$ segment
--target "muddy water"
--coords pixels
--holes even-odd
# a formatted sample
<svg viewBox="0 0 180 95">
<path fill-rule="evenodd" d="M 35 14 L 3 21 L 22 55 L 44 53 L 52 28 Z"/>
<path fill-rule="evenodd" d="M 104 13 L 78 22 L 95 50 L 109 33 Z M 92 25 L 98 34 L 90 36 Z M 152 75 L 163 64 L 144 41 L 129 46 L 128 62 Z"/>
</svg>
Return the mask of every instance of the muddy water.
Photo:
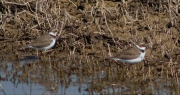
<svg viewBox="0 0 180 95">
<path fill-rule="evenodd" d="M 97 95 L 104 94 L 102 95 L 116 94 L 114 95 L 121 94 L 158 94 L 162 95 L 171 94 L 175 94 L 179 93 L 179 80 L 177 75 L 173 75 L 173 67 L 168 67 L 169 70 L 161 65 L 164 70 L 155 70 L 158 68 L 151 65 L 143 62 L 139 64 L 132 65 L 122 64 L 116 65 L 118 64 L 110 61 L 109 62 L 95 63 L 87 64 L 79 63 L 75 63 L 68 65 L 61 62 L 60 59 L 56 59 L 52 60 L 50 57 L 46 60 L 42 58 L 41 59 L 35 56 L 29 56 L 18 61 L 1 61 L 0 70 L 0 85 L 1 89 L 0 94 L 3 95 L 16 94 L 39 95 L 45 94 L 48 95 L 52 94 L 71 95 L 93 95 L 93 94 Z M 170 65 L 169 63 L 163 63 L 165 64 Z"/>
</svg>

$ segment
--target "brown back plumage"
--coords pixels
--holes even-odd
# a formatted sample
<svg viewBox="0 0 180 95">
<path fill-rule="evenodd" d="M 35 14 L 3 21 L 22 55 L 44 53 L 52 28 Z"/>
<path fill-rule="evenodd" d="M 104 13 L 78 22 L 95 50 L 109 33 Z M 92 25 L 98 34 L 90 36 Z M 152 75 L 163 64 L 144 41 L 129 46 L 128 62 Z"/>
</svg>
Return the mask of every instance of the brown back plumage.
<svg viewBox="0 0 180 95">
<path fill-rule="evenodd" d="M 140 54 L 141 53 L 137 47 L 135 46 L 131 47 L 130 47 L 119 53 L 114 56 L 110 57 L 113 58 L 127 59 L 132 59 L 137 58 Z"/>
<path fill-rule="evenodd" d="M 51 36 L 51 35 L 47 33 L 45 34 L 34 40 L 34 41 L 27 45 L 28 46 L 26 47 L 31 46 L 38 48 L 48 46 L 52 41 L 53 40 L 49 40 L 54 36 Z"/>
</svg>

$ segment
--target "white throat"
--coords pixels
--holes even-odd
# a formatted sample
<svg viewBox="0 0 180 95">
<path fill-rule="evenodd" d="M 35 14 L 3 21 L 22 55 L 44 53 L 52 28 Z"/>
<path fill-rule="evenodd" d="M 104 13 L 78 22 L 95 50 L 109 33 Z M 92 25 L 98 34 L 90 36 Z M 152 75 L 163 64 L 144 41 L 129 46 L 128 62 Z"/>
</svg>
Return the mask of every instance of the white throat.
<svg viewBox="0 0 180 95">
<path fill-rule="evenodd" d="M 49 32 L 50 35 L 55 36 L 56 36 L 57 32 L 56 33 L 52 32 Z"/>
<path fill-rule="evenodd" d="M 141 47 L 138 45 L 135 46 L 141 50 L 145 50 L 147 48 L 145 47 Z"/>
</svg>

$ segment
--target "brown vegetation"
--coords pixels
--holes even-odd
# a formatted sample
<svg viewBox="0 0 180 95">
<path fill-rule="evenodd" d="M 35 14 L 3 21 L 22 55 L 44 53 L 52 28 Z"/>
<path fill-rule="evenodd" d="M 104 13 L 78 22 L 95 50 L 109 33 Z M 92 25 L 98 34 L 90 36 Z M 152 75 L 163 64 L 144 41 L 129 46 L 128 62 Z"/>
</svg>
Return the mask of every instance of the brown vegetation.
<svg viewBox="0 0 180 95">
<path fill-rule="evenodd" d="M 16 0 L 2 0 L 0 6 L 0 43 L 0 56 L 5 60 L 11 59 L 12 60 L 17 60 L 23 56 L 35 54 L 35 50 L 30 49 L 23 51 L 18 50 L 29 41 L 45 33 L 49 28 L 55 28 L 59 30 L 59 34 L 58 40 L 52 51 L 41 57 L 47 59 L 56 60 L 53 69 L 57 71 L 58 74 L 63 73 L 67 73 L 65 69 L 60 68 L 56 63 L 63 64 L 68 67 L 68 70 L 75 72 L 82 72 L 86 75 L 92 74 L 94 71 L 97 72 L 102 70 L 102 63 L 105 69 L 110 65 L 106 65 L 113 62 L 105 59 L 115 53 L 119 52 L 133 42 L 137 42 L 139 40 L 144 40 L 149 47 L 148 47 L 145 59 L 145 65 L 137 64 L 137 68 L 130 71 L 128 79 L 137 75 L 143 80 L 141 82 L 153 77 L 165 74 L 167 76 L 179 76 L 179 60 L 180 34 L 179 36 L 180 28 L 180 6 L 178 0 L 24 0 L 24 2 Z M 118 72 L 118 69 L 129 70 L 128 67 L 120 66 L 113 70 L 112 71 Z M 124 77 L 125 72 L 120 74 L 112 79 L 115 80 Z M 79 65 L 83 65 L 82 68 L 78 68 Z M 117 81 L 126 81 L 122 79 Z M 170 71 L 166 73 L 162 71 Z M 71 64 L 77 64 L 75 66 Z M 143 72 L 136 72 L 141 71 Z"/>
</svg>

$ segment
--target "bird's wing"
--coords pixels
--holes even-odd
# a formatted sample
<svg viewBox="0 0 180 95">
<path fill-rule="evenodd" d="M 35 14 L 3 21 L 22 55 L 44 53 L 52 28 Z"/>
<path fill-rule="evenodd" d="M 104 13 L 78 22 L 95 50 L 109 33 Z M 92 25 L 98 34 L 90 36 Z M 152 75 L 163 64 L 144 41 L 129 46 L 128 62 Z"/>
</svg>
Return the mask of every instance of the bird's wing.
<svg viewBox="0 0 180 95">
<path fill-rule="evenodd" d="M 52 40 L 46 39 L 45 38 L 50 36 L 51 37 L 49 34 L 43 34 L 45 35 L 41 36 L 33 41 L 33 42 L 27 45 L 27 46 L 31 46 L 39 48 L 40 47 L 44 46 L 48 46 L 50 43 L 51 41 L 52 43 Z"/>
<path fill-rule="evenodd" d="M 136 47 L 130 47 L 126 49 L 118 54 L 117 53 L 114 57 L 113 55 L 113 58 L 128 59 L 132 59 L 128 57 L 131 56 L 134 58 L 135 58 L 139 57 L 140 53 L 138 48 Z M 134 51 L 135 51 L 135 52 L 134 53 Z"/>
</svg>

